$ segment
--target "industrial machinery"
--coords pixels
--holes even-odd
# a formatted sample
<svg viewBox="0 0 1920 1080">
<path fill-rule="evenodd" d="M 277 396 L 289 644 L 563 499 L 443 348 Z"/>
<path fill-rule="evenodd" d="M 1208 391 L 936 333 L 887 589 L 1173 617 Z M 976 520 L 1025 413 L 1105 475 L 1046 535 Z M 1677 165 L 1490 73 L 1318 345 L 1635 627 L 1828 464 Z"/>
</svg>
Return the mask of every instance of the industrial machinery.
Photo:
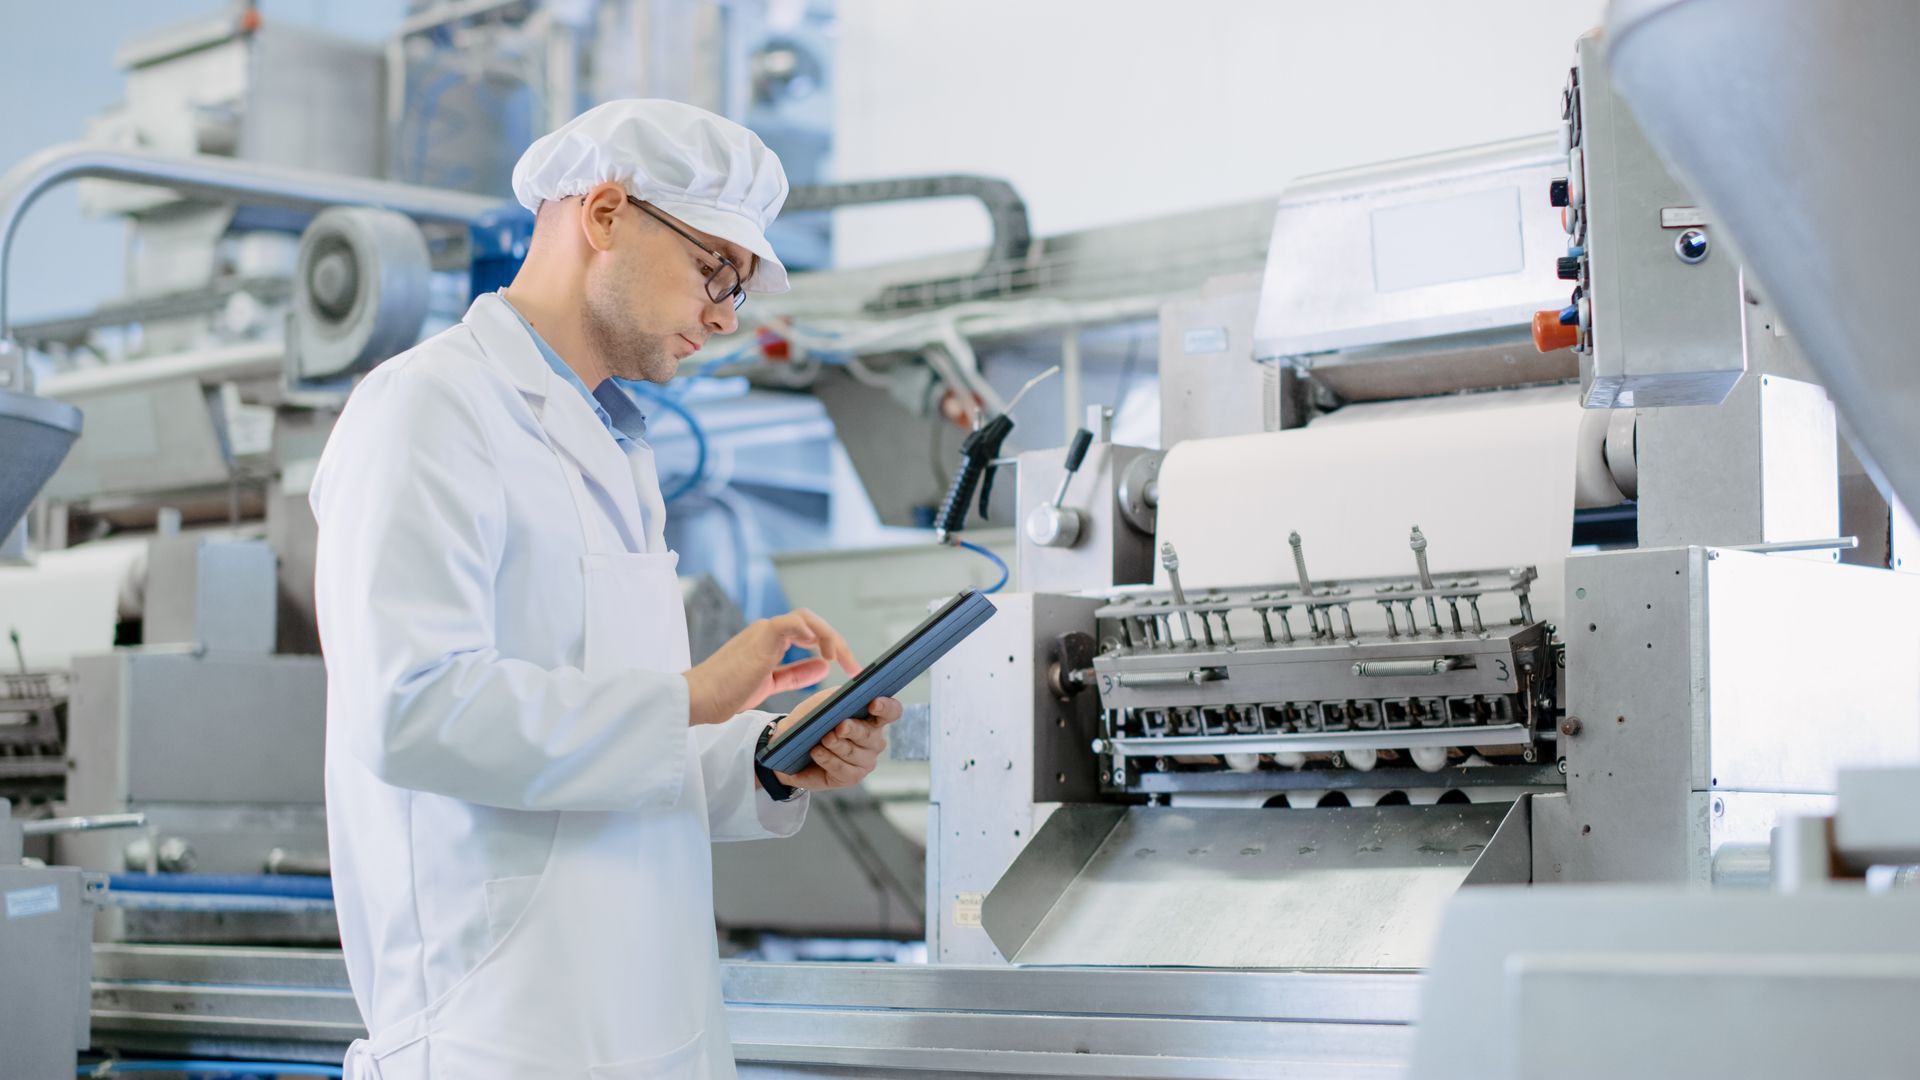
<svg viewBox="0 0 1920 1080">
<path fill-rule="evenodd" d="M 791 318 L 785 359 L 733 352 L 727 370 L 818 395 L 842 426 L 881 519 L 907 523 L 948 485 L 898 446 L 926 447 L 929 412 L 1001 412 L 986 360 L 1009 355 L 1005 385 L 1056 359 L 1062 448 L 1008 441 L 992 513 L 1016 572 L 994 618 L 933 670 L 923 746 L 929 786 L 924 864 L 871 801 L 816 806 L 790 892 L 858 894 L 872 906 L 791 903 L 718 863 L 723 924 L 776 932 L 925 936 L 928 964 L 726 963 L 724 992 L 743 1075 L 1346 1076 L 1415 1064 L 1432 1075 L 1627 1070 L 1607 1026 L 1567 1019 L 1589 1004 L 1641 1029 L 1699 999 L 1730 1016 L 1756 987 L 1780 1015 L 1835 987 L 1827 1022 L 1914 978 L 1906 950 L 1861 959 L 1912 915 L 1905 901 L 1828 893 L 1835 875 L 1920 859 L 1900 781 L 1852 771 L 1920 757 L 1919 578 L 1901 572 L 1897 540 L 1850 547 L 1852 522 L 1897 539 L 1904 519 L 1887 507 L 1842 504 L 1845 451 L 1831 401 L 1855 370 L 1802 347 L 1799 326 L 1833 328 L 1784 269 L 1749 274 L 1754 226 L 1729 237 L 1742 194 L 1710 211 L 1656 150 L 1675 116 L 1641 127 L 1612 89 L 1651 75 L 1596 37 L 1579 42 L 1559 133 L 1308 178 L 1266 204 L 1035 240 L 1009 191 L 978 187 L 998 223 L 989 257 L 808 276 L 766 310 Z M 243 338 L 192 356 L 48 380 L 96 422 L 165 435 L 150 452 L 102 439 L 39 511 L 48 548 L 105 526 L 141 530 L 133 587 L 97 597 L 105 620 L 140 617 L 143 645 L 85 650 L 63 677 L 18 683 L 13 784 L 54 783 L 84 810 L 145 812 L 148 833 L 61 836 L 53 850 L 93 870 L 310 868 L 319 855 L 317 674 L 299 582 L 312 566 L 302 481 L 344 380 L 458 308 L 446 299 L 513 262 L 514 231 L 449 176 L 445 146 L 432 164 L 388 173 L 432 188 L 122 151 L 46 160 L 0 206 L 8 222 L 46 181 L 79 172 L 317 215 L 300 245 L 272 239 L 298 274 L 242 289 L 293 320 L 292 346 Z M 93 1046 L 332 1060 L 361 1029 L 319 900 L 275 906 L 192 923 L 147 900 L 105 920 L 109 937 L 94 954 Z M 1160 439 L 1115 439 L 1113 410 L 1086 406 L 1090 355 L 1129 355 L 1157 317 Z M 873 585 L 848 601 L 917 623 L 921 569 L 881 574 L 879 555 L 842 555 L 814 569 Z M 432 79 L 430 11 L 395 41 L 400 86 Z M 1726 893 L 1771 877 L 1802 889 L 1788 908 Z M 697 586 L 687 602 L 726 626 L 740 613 Z M 51 733 L 78 768 L 42 778 Z M 1785 927 L 1781 955 L 1754 957 L 1756 937 Z M 1517 1033 L 1487 1060 L 1488 1016 Z M 1900 475 L 1879 428 L 1880 471 Z M 845 198 L 899 197 L 885 184 Z"/>
</svg>

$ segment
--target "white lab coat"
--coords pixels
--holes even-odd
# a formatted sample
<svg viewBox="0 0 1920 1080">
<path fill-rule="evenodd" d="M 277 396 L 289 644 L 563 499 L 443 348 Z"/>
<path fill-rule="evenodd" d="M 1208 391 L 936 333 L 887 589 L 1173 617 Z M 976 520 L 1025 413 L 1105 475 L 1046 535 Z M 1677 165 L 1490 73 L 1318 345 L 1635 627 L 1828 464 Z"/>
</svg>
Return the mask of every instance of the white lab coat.
<svg viewBox="0 0 1920 1080">
<path fill-rule="evenodd" d="M 348 1054 L 348 1076 L 389 1080 L 733 1078 L 734 1070 L 718 982 L 709 841 L 791 835 L 802 823 L 805 799 L 777 805 L 754 785 L 750 756 L 767 714 L 750 712 L 718 726 L 688 727 L 686 627 L 651 449 L 623 453 L 578 391 L 552 371 L 505 302 L 490 293 L 474 302 L 463 323 L 380 366 L 353 393 L 324 452 L 311 492 L 319 527 L 316 597 L 328 675 L 327 814 L 340 926 L 352 988 L 371 1034 Z"/>
</svg>

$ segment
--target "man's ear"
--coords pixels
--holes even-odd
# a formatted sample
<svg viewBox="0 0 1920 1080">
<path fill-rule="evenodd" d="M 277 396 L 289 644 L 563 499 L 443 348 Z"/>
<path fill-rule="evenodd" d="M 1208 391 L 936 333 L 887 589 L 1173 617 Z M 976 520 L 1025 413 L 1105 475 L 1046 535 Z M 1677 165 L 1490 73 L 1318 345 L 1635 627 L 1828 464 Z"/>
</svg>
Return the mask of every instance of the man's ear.
<svg viewBox="0 0 1920 1080">
<path fill-rule="evenodd" d="M 586 242 L 596 251 L 605 251 L 611 248 L 620 213 L 626 204 L 626 190 L 621 184 L 609 182 L 595 186 L 582 196 L 579 214 L 579 223 Z"/>
</svg>

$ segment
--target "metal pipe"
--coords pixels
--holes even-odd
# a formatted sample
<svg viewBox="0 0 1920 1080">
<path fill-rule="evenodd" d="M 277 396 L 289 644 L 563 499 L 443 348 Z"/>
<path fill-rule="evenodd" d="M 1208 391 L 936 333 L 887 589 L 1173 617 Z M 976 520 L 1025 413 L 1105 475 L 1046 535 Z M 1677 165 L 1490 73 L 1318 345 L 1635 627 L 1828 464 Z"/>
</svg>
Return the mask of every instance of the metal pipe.
<svg viewBox="0 0 1920 1080">
<path fill-rule="evenodd" d="M 145 826 L 146 820 L 144 812 L 133 812 L 32 820 L 21 823 L 22 836 L 39 836 L 108 829 Z"/>
<path fill-rule="evenodd" d="M 0 177 L 0 342 L 8 339 L 7 283 L 12 241 L 23 213 L 46 191 L 72 179 L 93 178 L 166 187 L 188 196 L 313 213 L 335 205 L 365 205 L 391 210 L 422 221 L 469 224 L 501 206 L 498 199 L 422 187 L 204 155 L 170 155 L 69 142 L 32 155 Z"/>
</svg>

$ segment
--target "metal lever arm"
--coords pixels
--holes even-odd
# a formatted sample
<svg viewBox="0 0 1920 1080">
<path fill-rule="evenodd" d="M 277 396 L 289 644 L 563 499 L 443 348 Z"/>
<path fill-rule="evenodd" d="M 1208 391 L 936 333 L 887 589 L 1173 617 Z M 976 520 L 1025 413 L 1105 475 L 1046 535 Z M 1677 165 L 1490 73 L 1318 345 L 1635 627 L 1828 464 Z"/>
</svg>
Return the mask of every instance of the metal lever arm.
<svg viewBox="0 0 1920 1080">
<path fill-rule="evenodd" d="M 1082 427 L 1076 433 L 1065 458 L 1065 469 L 1058 488 L 1051 502 L 1037 507 L 1029 514 L 1025 526 L 1028 539 L 1035 544 L 1045 547 L 1073 547 L 1077 542 L 1085 523 L 1082 512 L 1062 506 L 1075 473 L 1083 462 L 1092 441 L 1092 432 Z"/>
</svg>

